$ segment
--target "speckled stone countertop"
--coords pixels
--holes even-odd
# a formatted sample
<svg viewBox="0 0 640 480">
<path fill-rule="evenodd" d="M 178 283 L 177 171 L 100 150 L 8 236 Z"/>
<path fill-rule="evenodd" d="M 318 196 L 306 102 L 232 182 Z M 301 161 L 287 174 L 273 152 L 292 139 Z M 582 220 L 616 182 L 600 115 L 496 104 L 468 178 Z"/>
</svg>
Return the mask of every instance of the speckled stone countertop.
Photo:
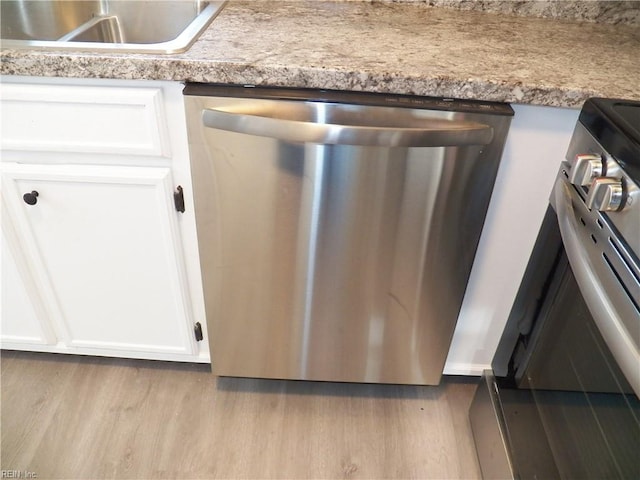
<svg viewBox="0 0 640 480">
<path fill-rule="evenodd" d="M 306 1 L 231 1 L 187 53 L 173 55 L 49 52 L 4 49 L 0 53 L 0 74 L 96 78 L 149 79 L 318 88 L 413 94 L 578 108 L 587 97 L 595 96 L 640 99 L 640 28 L 633 25 L 610 25 L 430 7 L 426 4 Z"/>
</svg>

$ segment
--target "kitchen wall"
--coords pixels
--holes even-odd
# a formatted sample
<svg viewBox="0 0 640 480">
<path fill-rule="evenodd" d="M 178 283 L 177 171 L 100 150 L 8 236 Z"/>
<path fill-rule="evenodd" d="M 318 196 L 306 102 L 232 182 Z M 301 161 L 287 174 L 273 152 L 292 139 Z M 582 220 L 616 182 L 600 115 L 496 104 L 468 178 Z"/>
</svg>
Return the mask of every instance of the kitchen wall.
<svg viewBox="0 0 640 480">
<path fill-rule="evenodd" d="M 472 271 L 445 367 L 444 373 L 454 375 L 480 375 L 483 369 L 489 368 L 517 292 L 546 209 L 558 168 L 565 155 L 579 113 L 579 109 L 554 108 L 525 105 L 512 105 L 515 115 L 512 122 Z"/>
</svg>

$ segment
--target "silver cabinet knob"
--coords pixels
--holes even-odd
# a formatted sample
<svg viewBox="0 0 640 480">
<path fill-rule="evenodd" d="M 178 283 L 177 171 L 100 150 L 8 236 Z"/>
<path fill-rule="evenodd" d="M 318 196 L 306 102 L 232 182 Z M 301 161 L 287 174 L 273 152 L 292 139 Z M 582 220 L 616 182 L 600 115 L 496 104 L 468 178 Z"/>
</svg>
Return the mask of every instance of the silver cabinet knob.
<svg viewBox="0 0 640 480">
<path fill-rule="evenodd" d="M 581 186 L 591 184 L 595 178 L 603 175 L 604 171 L 603 161 L 601 156 L 596 154 L 579 154 L 574 157 L 569 175 L 569 182 L 574 185 Z"/>
<path fill-rule="evenodd" d="M 622 180 L 609 177 L 600 177 L 594 179 L 589 189 L 586 202 L 589 209 L 595 209 L 599 211 L 615 211 L 623 208 L 624 190 Z"/>
</svg>

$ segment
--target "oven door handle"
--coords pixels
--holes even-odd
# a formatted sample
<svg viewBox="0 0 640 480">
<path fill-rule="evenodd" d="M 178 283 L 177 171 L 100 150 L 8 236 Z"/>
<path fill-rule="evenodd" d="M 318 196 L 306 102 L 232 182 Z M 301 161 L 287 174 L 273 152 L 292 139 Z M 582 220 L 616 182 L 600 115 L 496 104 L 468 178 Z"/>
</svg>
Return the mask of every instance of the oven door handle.
<svg viewBox="0 0 640 480">
<path fill-rule="evenodd" d="M 565 250 L 574 276 L 591 314 L 601 334 L 623 373 L 636 394 L 640 397 L 640 353 L 614 305 L 594 268 L 588 251 L 583 244 L 578 234 L 579 228 L 574 210 L 571 189 L 564 180 L 558 179 L 554 191 L 555 203 L 559 226 Z"/>
</svg>

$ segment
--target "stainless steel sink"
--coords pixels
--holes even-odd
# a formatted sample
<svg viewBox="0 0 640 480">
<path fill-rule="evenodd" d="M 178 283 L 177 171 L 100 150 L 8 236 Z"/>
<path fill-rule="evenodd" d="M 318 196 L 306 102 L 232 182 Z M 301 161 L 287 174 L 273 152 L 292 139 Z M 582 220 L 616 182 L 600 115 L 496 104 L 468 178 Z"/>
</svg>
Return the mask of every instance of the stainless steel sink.
<svg viewBox="0 0 640 480">
<path fill-rule="evenodd" d="M 188 49 L 224 6 L 225 1 L 170 0 L 0 0 L 0 40 L 3 48 L 17 48 L 63 50 L 130 52 L 150 53 L 179 53 Z"/>
</svg>

